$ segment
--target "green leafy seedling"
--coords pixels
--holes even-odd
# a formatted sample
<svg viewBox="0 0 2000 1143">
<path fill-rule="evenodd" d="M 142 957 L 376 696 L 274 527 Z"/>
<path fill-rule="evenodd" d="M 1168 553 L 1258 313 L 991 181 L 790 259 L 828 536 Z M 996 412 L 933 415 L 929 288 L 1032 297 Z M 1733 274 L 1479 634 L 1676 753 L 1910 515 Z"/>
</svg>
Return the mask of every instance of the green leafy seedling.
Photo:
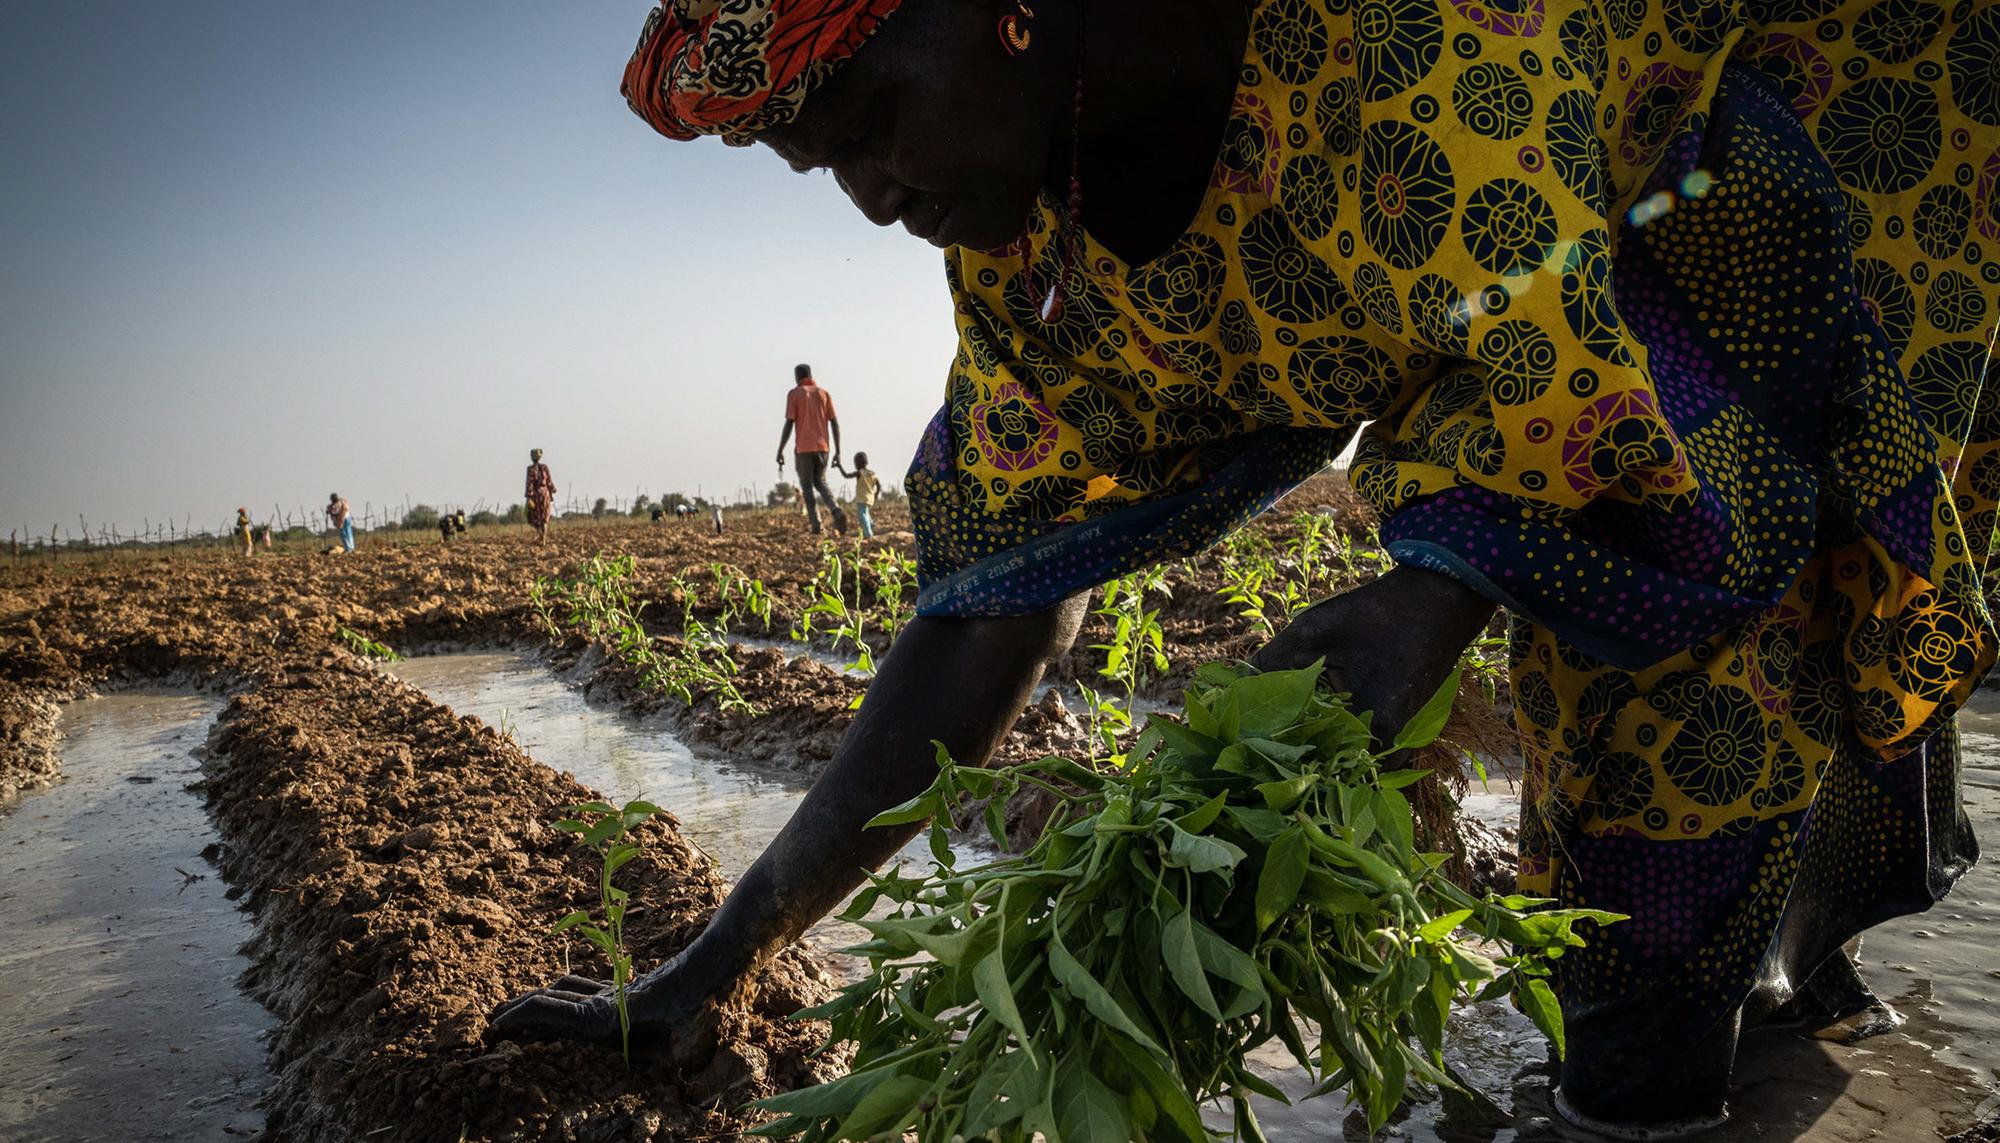
<svg viewBox="0 0 2000 1143">
<path fill-rule="evenodd" d="M 337 629 L 337 636 L 344 644 L 356 653 L 364 657 L 380 661 L 400 661 L 405 657 L 386 645 L 349 628 L 342 626 Z"/>
<path fill-rule="evenodd" d="M 1110 727 L 1112 735 L 1132 725 L 1132 704 L 1155 674 L 1164 674 L 1171 668 L 1165 649 L 1162 608 L 1145 606 L 1148 598 L 1170 596 L 1163 568 L 1157 567 L 1107 582 L 1094 614 L 1104 619 L 1112 630 L 1108 642 L 1091 646 L 1105 655 L 1105 664 L 1097 672 L 1117 685 L 1124 693 L 1123 707 L 1091 694 L 1093 737 L 1103 727 Z"/>
<path fill-rule="evenodd" d="M 620 1021 L 622 1055 L 630 1065 L 629 1037 L 630 1025 L 627 991 L 631 978 L 631 958 L 624 941 L 624 923 L 630 903 L 630 894 L 612 884 L 616 871 L 642 853 L 642 845 L 631 837 L 630 831 L 661 811 L 655 804 L 635 799 L 618 808 L 600 800 L 564 808 L 565 818 L 554 827 L 577 835 L 600 856 L 599 905 L 603 918 L 601 925 L 585 910 L 573 911 L 555 924 L 554 933 L 574 931 L 600 950 L 610 963 L 614 998 Z"/>
</svg>

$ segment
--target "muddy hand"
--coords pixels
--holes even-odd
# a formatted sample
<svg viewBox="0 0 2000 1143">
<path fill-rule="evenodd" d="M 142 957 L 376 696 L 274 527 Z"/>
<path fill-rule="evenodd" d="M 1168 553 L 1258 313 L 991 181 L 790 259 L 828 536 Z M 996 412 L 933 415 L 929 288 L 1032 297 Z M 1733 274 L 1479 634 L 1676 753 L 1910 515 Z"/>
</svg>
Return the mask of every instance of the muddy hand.
<svg viewBox="0 0 2000 1143">
<path fill-rule="evenodd" d="M 622 1040 L 617 1009 L 611 983 L 567 974 L 550 985 L 504 1002 L 495 1008 L 489 1019 L 492 1038 L 537 1040 L 572 1039 L 617 1048 Z M 671 1045 L 677 1032 L 688 1030 L 707 997 L 677 984 L 674 961 L 633 983 L 627 991 L 627 1007 L 631 1022 L 630 1041 L 634 1053 L 660 1050 Z"/>
<path fill-rule="evenodd" d="M 1374 712 L 1377 738 L 1387 739 L 1427 701 L 1448 676 L 1464 647 L 1485 627 L 1495 607 L 1490 601 L 1445 576 L 1411 567 L 1398 567 L 1369 583 L 1316 604 L 1297 618 L 1250 659 L 1253 665 L 1266 670 L 1302 668 L 1324 659 L 1330 685 L 1353 694 L 1356 709 Z"/>
<path fill-rule="evenodd" d="M 615 1046 L 619 1038 L 618 1019 L 608 983 L 567 975 L 547 987 L 535 990 L 497 1005 L 489 1019 L 494 1036 L 501 1038 L 536 1039 L 571 1038 Z"/>
</svg>

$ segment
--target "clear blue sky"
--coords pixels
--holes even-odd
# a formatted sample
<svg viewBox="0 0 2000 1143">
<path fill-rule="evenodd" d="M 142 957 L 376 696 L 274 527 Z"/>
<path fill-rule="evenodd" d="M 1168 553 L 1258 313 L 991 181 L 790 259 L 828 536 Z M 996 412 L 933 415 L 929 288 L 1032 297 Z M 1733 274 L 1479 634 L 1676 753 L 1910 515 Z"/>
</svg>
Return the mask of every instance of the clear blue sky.
<svg viewBox="0 0 2000 1143">
<path fill-rule="evenodd" d="M 846 439 L 896 483 L 942 391 L 954 340 L 939 253 L 905 234 L 868 225 L 827 176 L 794 176 L 768 151 L 662 141 L 626 110 L 616 88 L 648 4 L 350 0 L 337 4 L 27 0 L 9 6 L 0 60 L 0 530 L 185 517 L 216 528 L 240 505 L 316 508 L 336 489 L 356 503 L 509 501 L 518 497 L 528 447 L 544 447 L 563 491 L 608 496 L 769 484 L 792 364 L 809 360 L 837 400 Z"/>
</svg>

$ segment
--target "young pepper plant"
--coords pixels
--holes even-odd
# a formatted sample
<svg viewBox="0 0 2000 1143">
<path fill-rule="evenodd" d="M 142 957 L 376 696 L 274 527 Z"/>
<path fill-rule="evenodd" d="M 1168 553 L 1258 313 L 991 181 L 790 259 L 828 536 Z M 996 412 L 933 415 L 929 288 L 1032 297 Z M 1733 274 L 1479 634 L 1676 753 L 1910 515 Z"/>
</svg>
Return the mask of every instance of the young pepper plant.
<svg viewBox="0 0 2000 1143">
<path fill-rule="evenodd" d="M 629 1037 L 630 1023 L 627 995 L 632 963 L 624 938 L 624 923 L 629 907 L 630 893 L 613 885 L 615 872 L 641 854 L 643 846 L 630 839 L 630 831 L 661 811 L 655 804 L 633 799 L 620 808 L 599 800 L 567 807 L 563 812 L 568 816 L 554 825 L 556 829 L 580 835 L 582 841 L 600 856 L 599 899 L 602 923 L 595 922 L 587 910 L 575 910 L 561 919 L 554 927 L 554 933 L 574 931 L 600 950 L 610 964 L 614 1001 L 619 1015 L 622 1054 L 630 1065 Z"/>
</svg>

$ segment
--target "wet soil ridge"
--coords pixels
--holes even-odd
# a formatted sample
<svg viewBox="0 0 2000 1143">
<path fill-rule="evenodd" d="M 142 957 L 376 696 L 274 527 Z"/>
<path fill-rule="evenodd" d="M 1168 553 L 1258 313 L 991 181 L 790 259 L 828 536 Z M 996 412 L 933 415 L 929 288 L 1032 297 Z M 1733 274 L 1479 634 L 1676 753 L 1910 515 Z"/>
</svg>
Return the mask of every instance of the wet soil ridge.
<svg viewBox="0 0 2000 1143">
<path fill-rule="evenodd" d="M 57 728 L 61 708 L 53 696 L 0 689 L 0 812 L 20 794 L 46 787 L 56 779 L 59 769 L 57 746 L 61 736 Z"/>
<path fill-rule="evenodd" d="M 748 1125 L 737 1111 L 746 1100 L 826 1078 L 833 1062 L 807 1058 L 824 1038 L 824 1026 L 791 1023 L 784 1016 L 831 994 L 826 977 L 806 953 L 788 952 L 712 1014 L 704 1035 L 667 1059 L 625 1066 L 615 1052 L 557 1044 L 487 1043 L 486 1013 L 524 986 L 570 970 L 605 976 L 602 960 L 586 944 L 549 933 L 554 919 L 596 900 L 596 859 L 570 836 L 551 829 L 562 807 L 595 796 L 575 781 L 536 763 L 493 729 L 453 713 L 346 656 L 330 654 L 271 668 L 256 688 L 233 699 L 211 741 L 203 791 L 227 841 L 221 871 L 247 895 L 258 922 L 244 984 L 285 1023 L 272 1043 L 269 1138 L 289 1140 L 660 1140 L 736 1136 Z M 626 925 L 639 965 L 650 966 L 686 945 L 722 899 L 725 886 L 668 816 L 638 830 L 646 854 L 619 872 L 636 906 Z"/>
</svg>

